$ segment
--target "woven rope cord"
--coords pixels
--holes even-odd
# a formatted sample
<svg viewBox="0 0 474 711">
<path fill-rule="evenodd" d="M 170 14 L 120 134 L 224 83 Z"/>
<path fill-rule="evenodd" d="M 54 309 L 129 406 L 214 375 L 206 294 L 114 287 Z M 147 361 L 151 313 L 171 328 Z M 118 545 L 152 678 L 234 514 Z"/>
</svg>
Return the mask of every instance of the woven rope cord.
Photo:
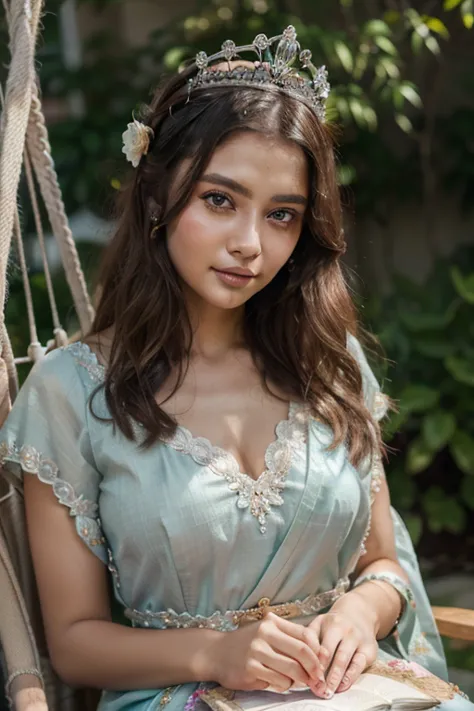
<svg viewBox="0 0 474 711">
<path fill-rule="evenodd" d="M 14 217 L 14 233 L 17 245 L 18 255 L 21 270 L 27 310 L 28 323 L 30 338 L 30 343 L 38 343 L 38 337 L 31 289 L 25 255 L 24 247 L 21 232 L 21 227 L 18 209 Z"/>
<path fill-rule="evenodd" d="M 7 268 L 17 203 L 17 193 L 21 170 L 24 145 L 31 103 L 31 93 L 34 77 L 34 39 L 31 34 L 30 22 L 32 18 L 30 1 L 26 0 L 22 2 L 18 0 L 11 5 L 8 13 L 10 36 L 11 63 L 5 89 L 5 101 L 0 129 L 0 298 L 0 305 L 3 309 L 5 301 Z"/>
<path fill-rule="evenodd" d="M 61 329 L 61 325 L 56 301 L 54 291 L 47 255 L 43 229 L 31 164 L 27 150 L 25 148 L 24 155 L 24 159 L 25 173 L 35 222 L 35 226 L 41 253 L 46 284 L 51 311 L 54 329 L 56 330 Z"/>
<path fill-rule="evenodd" d="M 31 105 L 27 137 L 27 145 L 33 166 L 48 213 L 51 226 L 59 247 L 67 279 L 73 298 L 81 329 L 85 333 L 90 329 L 94 315 L 80 263 L 75 243 L 68 223 L 57 175 L 54 168 L 48 136 L 36 85 L 32 88 Z"/>
</svg>

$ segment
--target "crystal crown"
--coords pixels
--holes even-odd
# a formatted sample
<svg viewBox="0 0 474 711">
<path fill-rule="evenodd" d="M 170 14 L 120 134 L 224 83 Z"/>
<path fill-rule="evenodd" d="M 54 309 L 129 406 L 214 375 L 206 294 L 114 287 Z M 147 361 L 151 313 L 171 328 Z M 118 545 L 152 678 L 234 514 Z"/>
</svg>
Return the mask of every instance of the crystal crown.
<svg viewBox="0 0 474 711">
<path fill-rule="evenodd" d="M 310 50 L 301 50 L 295 28 L 290 25 L 279 35 L 269 38 L 264 34 L 258 34 L 250 45 L 237 46 L 232 40 L 227 40 L 222 44 L 221 51 L 209 56 L 201 50 L 195 58 L 196 75 L 189 79 L 189 91 L 198 88 L 216 86 L 246 86 L 265 90 L 270 85 L 310 106 L 321 121 L 325 120 L 325 106 L 330 90 L 325 66 L 316 68 L 312 62 L 312 54 Z M 252 52 L 258 56 L 259 62 L 255 64 L 255 68 L 240 66 L 231 67 L 230 62 L 238 60 L 242 52 Z M 216 70 L 213 65 L 221 60 L 229 62 L 229 68 Z M 298 70 L 294 65 L 298 58 L 301 66 Z"/>
</svg>

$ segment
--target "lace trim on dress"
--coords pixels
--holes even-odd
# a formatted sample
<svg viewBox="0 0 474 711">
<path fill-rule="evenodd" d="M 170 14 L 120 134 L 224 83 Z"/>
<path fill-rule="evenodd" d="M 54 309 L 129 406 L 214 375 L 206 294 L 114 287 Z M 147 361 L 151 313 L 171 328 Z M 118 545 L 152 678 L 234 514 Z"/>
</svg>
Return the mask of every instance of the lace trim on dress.
<svg viewBox="0 0 474 711">
<path fill-rule="evenodd" d="M 262 535 L 266 530 L 266 518 L 271 512 L 271 507 L 281 506 L 284 502 L 281 493 L 286 484 L 286 479 L 292 465 L 292 455 L 295 449 L 305 444 L 307 440 L 308 422 L 308 410 L 302 406 L 291 402 L 287 420 L 280 422 L 275 429 L 276 439 L 267 448 L 265 455 L 265 470 L 256 480 L 239 470 L 238 462 L 231 453 L 213 444 L 206 438 L 193 436 L 189 430 L 182 426 L 178 426 L 174 435 L 164 441 L 178 452 L 191 456 L 197 464 L 208 467 L 216 474 L 222 477 L 227 481 L 229 489 L 237 494 L 237 507 L 243 509 L 249 508 L 251 513 L 258 521 Z"/>
<path fill-rule="evenodd" d="M 78 364 L 87 370 L 92 380 L 99 384 L 104 380 L 105 368 L 98 360 L 97 356 L 87 344 L 83 342 L 75 342 L 65 347 L 64 350 L 68 351 L 74 357 Z"/>
<path fill-rule="evenodd" d="M 367 526 L 361 545 L 360 556 L 367 554 L 366 542 L 370 534 L 372 518 L 372 507 L 375 500 L 376 496 L 380 491 L 381 487 L 381 482 L 385 475 L 381 456 L 379 453 L 375 458 L 371 473 L 370 494 L 370 501 L 369 518 Z"/>
<path fill-rule="evenodd" d="M 24 472 L 36 475 L 41 482 L 50 485 L 59 502 L 69 508 L 71 516 L 76 519 L 76 529 L 79 535 L 84 541 L 98 556 L 103 562 L 107 560 L 104 546 L 105 540 L 97 514 L 99 505 L 81 495 L 78 496 L 71 484 L 60 477 L 57 465 L 51 460 L 45 457 L 32 446 L 26 445 L 19 447 L 15 444 L 9 445 L 4 441 L 0 445 L 0 467 L 8 461 L 18 464 Z"/>
<path fill-rule="evenodd" d="M 271 612 L 285 619 L 291 619 L 313 615 L 330 606 L 348 590 L 350 583 L 348 577 L 339 580 L 333 589 L 320 593 L 313 593 L 303 599 L 291 602 L 272 605 L 268 598 L 262 598 L 259 602 L 257 607 L 245 610 L 231 610 L 224 612 L 217 611 L 208 617 L 201 615 L 192 615 L 188 612 L 178 613 L 171 609 L 158 612 L 143 611 L 127 608 L 124 615 L 136 625 L 161 629 L 204 628 L 222 631 L 234 631 L 240 626 L 261 619 L 267 612 Z"/>
</svg>

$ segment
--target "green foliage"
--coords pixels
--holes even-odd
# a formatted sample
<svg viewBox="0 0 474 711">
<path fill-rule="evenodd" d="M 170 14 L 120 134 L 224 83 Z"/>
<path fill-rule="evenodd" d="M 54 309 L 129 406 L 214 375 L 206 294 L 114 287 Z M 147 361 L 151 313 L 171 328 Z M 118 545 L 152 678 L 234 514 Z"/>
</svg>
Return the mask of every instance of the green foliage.
<svg viewBox="0 0 474 711">
<path fill-rule="evenodd" d="M 398 405 L 398 412 L 388 421 L 385 434 L 389 444 L 398 450 L 393 469 L 389 466 L 390 485 L 395 506 L 409 513 L 412 528 L 419 537 L 424 530 L 436 533 L 443 531 L 462 534 L 474 509 L 474 332 L 474 305 L 472 297 L 472 287 L 474 276 L 474 249 L 465 247 L 454 259 L 451 266 L 440 260 L 425 283 L 418 285 L 401 276 L 396 277 L 394 293 L 382 301 L 373 300 L 366 309 L 370 326 L 378 335 L 389 360 L 396 363 L 396 368 L 381 374 L 385 389 Z"/>
</svg>

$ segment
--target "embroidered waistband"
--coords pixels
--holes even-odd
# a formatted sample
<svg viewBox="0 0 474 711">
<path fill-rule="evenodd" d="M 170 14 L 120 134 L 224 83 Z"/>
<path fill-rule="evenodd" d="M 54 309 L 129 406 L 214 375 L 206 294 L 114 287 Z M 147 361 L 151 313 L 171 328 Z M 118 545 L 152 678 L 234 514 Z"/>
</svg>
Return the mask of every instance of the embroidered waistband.
<svg viewBox="0 0 474 711">
<path fill-rule="evenodd" d="M 132 621 L 133 626 L 151 627 L 159 629 L 200 628 L 214 629 L 220 631 L 232 631 L 243 625 L 262 619 L 267 612 L 271 612 L 283 618 L 288 619 L 313 615 L 332 604 L 346 593 L 350 585 L 348 577 L 338 581 L 333 589 L 321 593 L 311 594 L 301 600 L 278 604 L 272 604 L 270 599 L 264 597 L 260 599 L 256 607 L 242 610 L 231 610 L 223 613 L 218 611 L 207 617 L 200 615 L 191 615 L 187 612 L 178 613 L 171 609 L 158 612 L 145 612 L 129 608 L 125 609 L 125 616 Z"/>
</svg>

